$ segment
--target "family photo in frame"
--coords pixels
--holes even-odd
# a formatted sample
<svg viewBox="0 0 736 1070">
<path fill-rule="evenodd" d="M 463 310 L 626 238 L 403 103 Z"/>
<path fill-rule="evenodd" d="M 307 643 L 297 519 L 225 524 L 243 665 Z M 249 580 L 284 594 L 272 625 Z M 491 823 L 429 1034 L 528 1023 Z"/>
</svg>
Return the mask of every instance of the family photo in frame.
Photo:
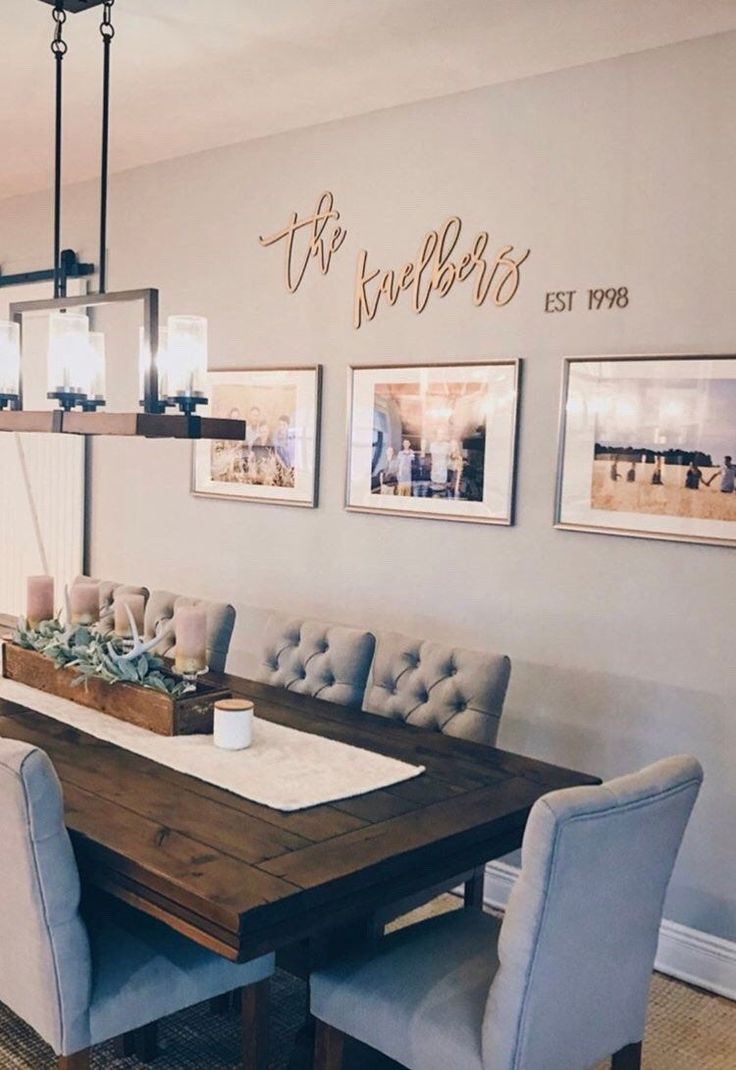
<svg viewBox="0 0 736 1070">
<path fill-rule="evenodd" d="M 312 507 L 317 505 L 321 365 L 301 368 L 268 368 L 211 372 L 208 379 L 209 411 L 213 416 L 246 420 L 246 441 L 199 441 L 194 444 L 192 492 L 196 495 Z"/>
<path fill-rule="evenodd" d="M 512 523 L 512 512 L 519 364 L 515 359 L 461 364 L 367 366 L 350 368 L 350 422 L 346 506 L 349 510 L 503 524 Z"/>
<path fill-rule="evenodd" d="M 645 357 L 567 358 L 564 371 L 556 520 L 558 527 L 639 536 L 736 546 L 736 356 L 657 356 Z"/>
</svg>

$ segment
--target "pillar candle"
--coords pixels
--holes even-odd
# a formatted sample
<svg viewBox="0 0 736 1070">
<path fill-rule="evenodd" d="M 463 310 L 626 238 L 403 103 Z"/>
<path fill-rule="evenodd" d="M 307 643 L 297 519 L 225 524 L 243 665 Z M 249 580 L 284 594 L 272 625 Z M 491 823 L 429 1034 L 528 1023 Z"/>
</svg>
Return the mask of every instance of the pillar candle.
<svg viewBox="0 0 736 1070">
<path fill-rule="evenodd" d="M 98 622 L 100 605 L 100 582 L 84 581 L 73 585 L 70 592 L 71 611 L 73 624 L 88 625 Z"/>
<path fill-rule="evenodd" d="M 174 617 L 174 626 L 176 642 L 175 653 L 175 667 L 177 672 L 187 675 L 201 672 L 207 668 L 206 636 L 207 626 L 206 612 L 203 608 L 188 606 L 177 610 Z"/>
<path fill-rule="evenodd" d="M 27 577 L 27 597 L 26 616 L 29 627 L 35 628 L 42 622 L 54 619 L 54 580 L 52 576 L 42 575 Z"/>
<path fill-rule="evenodd" d="M 129 607 L 135 621 L 139 635 L 143 635 L 144 627 L 145 598 L 143 594 L 130 593 L 121 595 L 115 599 L 113 607 L 114 611 L 114 633 L 123 638 L 132 638 L 132 630 L 125 606 Z"/>
</svg>

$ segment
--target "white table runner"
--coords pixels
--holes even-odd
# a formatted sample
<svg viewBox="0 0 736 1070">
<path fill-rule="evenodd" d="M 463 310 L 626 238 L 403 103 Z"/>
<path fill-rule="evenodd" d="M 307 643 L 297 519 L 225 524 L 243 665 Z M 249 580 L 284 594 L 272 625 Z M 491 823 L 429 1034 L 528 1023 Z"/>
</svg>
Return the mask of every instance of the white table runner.
<svg viewBox="0 0 736 1070">
<path fill-rule="evenodd" d="M 166 737 L 19 683 L 0 677 L 0 698 L 18 703 L 98 738 L 257 803 L 285 812 L 295 811 L 385 788 L 420 775 L 426 769 L 356 747 L 255 718 L 252 745 L 247 750 L 228 752 L 214 747 L 212 737 L 202 735 Z"/>
</svg>

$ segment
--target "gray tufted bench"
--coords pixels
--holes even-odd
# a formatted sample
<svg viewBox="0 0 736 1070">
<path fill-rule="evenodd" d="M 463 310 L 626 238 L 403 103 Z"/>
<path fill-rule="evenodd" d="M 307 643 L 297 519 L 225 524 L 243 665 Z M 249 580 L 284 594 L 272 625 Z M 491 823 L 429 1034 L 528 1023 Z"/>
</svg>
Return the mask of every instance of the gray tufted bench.
<svg viewBox="0 0 736 1070">
<path fill-rule="evenodd" d="M 413 726 L 493 746 L 496 741 L 499 723 L 510 676 L 511 662 L 507 656 L 466 650 L 397 633 L 381 633 L 378 638 L 375 658 L 363 705 L 363 711 L 405 721 Z M 389 905 L 373 918 L 374 929 L 381 931 L 387 922 L 416 908 L 443 891 L 464 882 L 466 905 L 482 908 L 484 869 L 480 868 L 472 873 L 462 874 L 445 885 Z"/>
<path fill-rule="evenodd" d="M 221 672 L 225 670 L 226 661 L 236 616 L 235 609 L 230 605 L 179 595 L 166 591 L 150 591 L 146 588 L 122 584 L 115 581 L 100 580 L 100 624 L 104 631 L 113 628 L 115 599 L 126 594 L 143 594 L 146 600 L 144 623 L 146 637 L 152 637 L 158 629 L 164 630 L 165 635 L 160 645 L 156 647 L 155 653 L 174 657 L 176 640 L 173 618 L 175 610 L 183 606 L 198 605 L 207 611 L 207 633 L 208 665 L 211 670 Z M 90 577 L 80 576 L 73 583 L 91 579 Z"/>
<path fill-rule="evenodd" d="M 276 613 L 269 619 L 264 633 L 261 660 L 255 677 L 260 682 L 316 697 L 341 705 L 361 707 L 375 645 L 375 638 L 370 632 L 314 620 L 293 619 Z"/>
</svg>

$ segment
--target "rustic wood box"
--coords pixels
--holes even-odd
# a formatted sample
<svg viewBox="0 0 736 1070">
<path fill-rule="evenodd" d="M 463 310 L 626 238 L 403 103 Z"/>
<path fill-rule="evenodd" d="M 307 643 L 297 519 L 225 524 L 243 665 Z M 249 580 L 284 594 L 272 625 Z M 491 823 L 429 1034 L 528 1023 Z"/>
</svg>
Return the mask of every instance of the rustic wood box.
<svg viewBox="0 0 736 1070">
<path fill-rule="evenodd" d="M 50 659 L 39 653 L 25 649 L 7 640 L 3 645 L 2 675 L 7 678 L 107 714 L 160 734 L 169 736 L 213 732 L 213 702 L 231 696 L 231 692 L 198 680 L 196 691 L 177 698 L 135 684 L 124 682 L 110 684 L 100 679 L 90 679 L 87 684 L 72 685 L 78 677 L 72 668 L 57 669 Z"/>
</svg>

